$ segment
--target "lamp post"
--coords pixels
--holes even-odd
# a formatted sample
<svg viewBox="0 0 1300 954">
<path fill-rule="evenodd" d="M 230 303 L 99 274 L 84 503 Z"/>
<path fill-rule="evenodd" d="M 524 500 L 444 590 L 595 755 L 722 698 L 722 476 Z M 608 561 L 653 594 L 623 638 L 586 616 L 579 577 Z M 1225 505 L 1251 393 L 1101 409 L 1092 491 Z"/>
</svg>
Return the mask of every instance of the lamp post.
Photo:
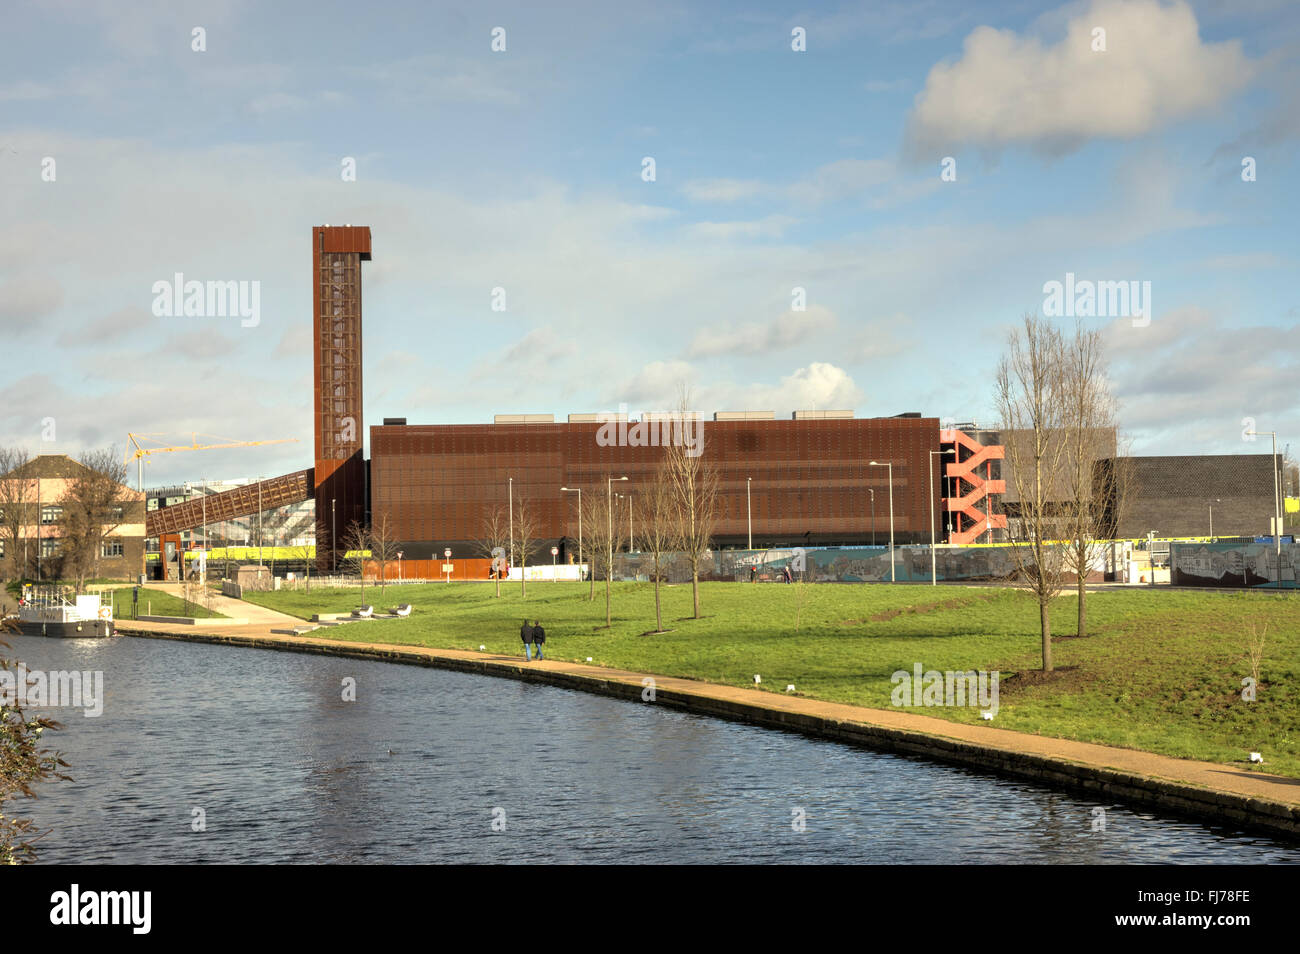
<svg viewBox="0 0 1300 954">
<path fill-rule="evenodd" d="M 1221 498 L 1215 498 L 1214 501 L 1209 504 L 1209 532 L 1210 542 L 1214 542 L 1213 523 L 1213 502 L 1217 502 L 1221 502 Z"/>
<path fill-rule="evenodd" d="M 616 480 L 626 482 L 629 478 L 625 475 L 618 478 L 607 477 L 607 517 L 608 525 L 607 550 L 608 562 L 606 566 L 606 592 L 607 614 L 607 629 L 611 624 L 610 593 L 610 582 L 612 578 L 613 554 L 613 530 L 612 526 L 613 506 L 612 483 Z"/>
<path fill-rule="evenodd" d="M 558 553 L 558 546 L 554 546 L 550 547 L 553 560 L 553 572 L 552 577 L 554 583 L 558 578 L 556 568 L 556 560 Z"/>
<path fill-rule="evenodd" d="M 932 586 L 937 586 L 937 576 L 935 548 L 936 544 L 935 537 L 933 498 L 933 456 L 938 455 L 955 454 L 955 449 L 950 448 L 945 450 L 929 451 L 928 461 L 929 481 L 930 534 L 931 538 L 930 547 L 932 578 Z"/>
<path fill-rule="evenodd" d="M 511 476 L 508 480 L 509 508 L 509 537 L 508 560 L 508 568 L 513 567 L 513 479 Z"/>
<path fill-rule="evenodd" d="M 1277 436 L 1275 431 L 1261 432 L 1252 429 L 1246 434 L 1270 434 L 1272 438 L 1272 455 L 1270 459 L 1270 464 L 1273 471 L 1274 483 L 1274 497 L 1275 513 L 1273 531 L 1275 541 L 1277 584 L 1280 589 L 1281 583 L 1280 542 L 1282 521 L 1279 499 L 1278 470 L 1276 448 L 1276 442 Z"/>
<path fill-rule="evenodd" d="M 583 552 L 582 519 L 581 488 L 571 488 L 563 487 L 559 489 L 563 492 L 576 492 L 578 495 L 579 531 L 578 568 L 579 568 L 580 580 L 583 574 Z"/>
<path fill-rule="evenodd" d="M 874 488 L 868 488 L 871 504 L 870 503 L 871 515 L 871 544 L 874 548 L 876 544 L 875 521 L 874 512 Z"/>
<path fill-rule="evenodd" d="M 870 461 L 869 466 L 883 466 L 888 468 L 889 494 L 890 551 L 891 571 L 891 582 L 896 582 L 894 539 L 894 511 L 892 495 L 893 482 L 892 477 L 892 462 L 881 463 L 874 461 Z"/>
<path fill-rule="evenodd" d="M 747 549 L 753 551 L 752 536 L 752 517 L 751 494 L 750 486 L 752 482 L 752 477 L 746 477 L 747 484 L 746 488 L 747 496 Z"/>
<path fill-rule="evenodd" d="M 337 576 L 337 547 L 336 524 L 336 498 L 331 498 L 331 546 L 332 574 Z"/>
<path fill-rule="evenodd" d="M 402 561 L 404 551 L 400 550 L 397 553 L 398 568 L 399 574 L 399 583 L 402 582 L 403 578 L 401 561 Z"/>
<path fill-rule="evenodd" d="M 628 550 L 629 556 L 633 551 L 633 519 L 632 496 L 630 493 L 626 495 L 628 506 L 629 530 Z"/>
</svg>

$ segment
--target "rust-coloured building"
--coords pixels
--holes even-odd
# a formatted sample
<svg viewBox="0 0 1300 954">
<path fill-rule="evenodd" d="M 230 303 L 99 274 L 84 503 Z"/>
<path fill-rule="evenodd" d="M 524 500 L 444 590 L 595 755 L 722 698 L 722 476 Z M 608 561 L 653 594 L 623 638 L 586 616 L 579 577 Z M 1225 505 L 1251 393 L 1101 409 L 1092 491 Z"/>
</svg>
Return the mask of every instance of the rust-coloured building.
<svg viewBox="0 0 1300 954">
<path fill-rule="evenodd" d="M 362 289 L 361 262 L 371 260 L 371 234 L 368 226 L 313 227 L 313 355 L 315 456 L 314 483 L 317 523 L 317 557 L 319 566 L 330 566 L 351 522 L 366 521 L 366 465 L 363 454 L 362 359 Z"/>
<path fill-rule="evenodd" d="M 531 422 L 475 425 L 387 425 L 370 427 L 372 518 L 386 515 L 407 558 L 425 559 L 449 546 L 456 557 L 480 555 L 483 516 L 491 507 L 507 505 L 511 484 L 516 508 L 525 499 L 541 526 L 539 553 L 558 543 L 562 562 L 575 553 L 578 533 L 577 495 L 560 491 L 562 487 L 581 488 L 585 493 L 606 493 L 605 477 L 627 475 L 630 482 L 615 484 L 615 491 L 634 494 L 646 483 L 663 453 L 661 446 L 604 446 L 596 439 L 602 425 L 590 419 L 556 424 L 545 416 Z M 892 463 L 895 542 L 930 542 L 927 453 L 939 447 L 939 419 L 910 415 L 888 418 L 737 419 L 702 421 L 704 456 L 717 466 L 720 477 L 720 513 L 714 540 L 721 547 L 745 547 L 747 542 L 746 489 L 749 481 L 754 546 L 889 543 L 889 469 L 868 462 Z M 941 459 L 934 458 L 934 521 L 942 540 Z"/>
</svg>

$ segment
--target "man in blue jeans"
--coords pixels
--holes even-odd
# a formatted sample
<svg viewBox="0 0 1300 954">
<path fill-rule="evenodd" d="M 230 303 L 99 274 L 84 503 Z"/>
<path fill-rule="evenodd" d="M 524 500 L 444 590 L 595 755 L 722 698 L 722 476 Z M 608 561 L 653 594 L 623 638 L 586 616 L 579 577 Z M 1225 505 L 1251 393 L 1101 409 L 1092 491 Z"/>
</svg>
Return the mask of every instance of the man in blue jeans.
<svg viewBox="0 0 1300 954">
<path fill-rule="evenodd" d="M 539 621 L 535 621 L 532 630 L 532 641 L 536 648 L 537 654 L 537 658 L 540 660 L 544 658 L 543 653 L 543 645 L 545 641 L 545 632 Z"/>
<path fill-rule="evenodd" d="M 520 634 L 525 648 L 526 660 L 531 662 L 531 646 L 534 636 L 533 631 L 533 627 L 529 625 L 525 618 L 521 627 Z"/>
</svg>

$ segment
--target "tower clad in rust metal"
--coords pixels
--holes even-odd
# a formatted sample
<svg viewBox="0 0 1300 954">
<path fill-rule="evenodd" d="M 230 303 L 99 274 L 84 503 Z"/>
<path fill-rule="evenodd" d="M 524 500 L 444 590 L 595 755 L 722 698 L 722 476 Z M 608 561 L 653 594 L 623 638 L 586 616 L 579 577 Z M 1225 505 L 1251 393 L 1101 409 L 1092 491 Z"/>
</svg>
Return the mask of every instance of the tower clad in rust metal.
<svg viewBox="0 0 1300 954">
<path fill-rule="evenodd" d="M 322 569 L 336 565 L 343 553 L 343 539 L 350 524 L 366 520 L 366 469 L 363 455 L 361 262 L 371 260 L 371 234 L 368 226 L 327 226 L 313 227 L 313 343 L 315 462 L 314 478 L 317 525 L 317 563 Z"/>
</svg>

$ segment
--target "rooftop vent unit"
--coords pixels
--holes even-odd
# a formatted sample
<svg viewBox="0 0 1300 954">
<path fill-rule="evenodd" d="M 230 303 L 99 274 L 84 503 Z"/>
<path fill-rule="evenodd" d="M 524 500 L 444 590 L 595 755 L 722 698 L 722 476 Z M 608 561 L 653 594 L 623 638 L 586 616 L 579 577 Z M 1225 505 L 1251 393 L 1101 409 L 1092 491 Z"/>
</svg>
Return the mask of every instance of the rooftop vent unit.
<svg viewBox="0 0 1300 954">
<path fill-rule="evenodd" d="M 773 420 L 775 417 L 775 411 L 719 411 L 714 414 L 714 421 Z"/>
<path fill-rule="evenodd" d="M 383 426 L 405 426 L 407 423 L 407 418 L 403 417 L 385 417 L 383 420 Z"/>
<path fill-rule="evenodd" d="M 527 424 L 554 423 L 554 414 L 499 414 L 494 416 L 494 424 Z"/>
<path fill-rule="evenodd" d="M 797 420 L 849 419 L 853 418 L 853 410 L 798 410 L 793 412 L 792 419 Z"/>
<path fill-rule="evenodd" d="M 591 413 L 568 414 L 568 423 L 593 423 L 616 422 L 626 422 L 628 418 L 627 413 L 605 412 L 599 414 Z"/>
</svg>

